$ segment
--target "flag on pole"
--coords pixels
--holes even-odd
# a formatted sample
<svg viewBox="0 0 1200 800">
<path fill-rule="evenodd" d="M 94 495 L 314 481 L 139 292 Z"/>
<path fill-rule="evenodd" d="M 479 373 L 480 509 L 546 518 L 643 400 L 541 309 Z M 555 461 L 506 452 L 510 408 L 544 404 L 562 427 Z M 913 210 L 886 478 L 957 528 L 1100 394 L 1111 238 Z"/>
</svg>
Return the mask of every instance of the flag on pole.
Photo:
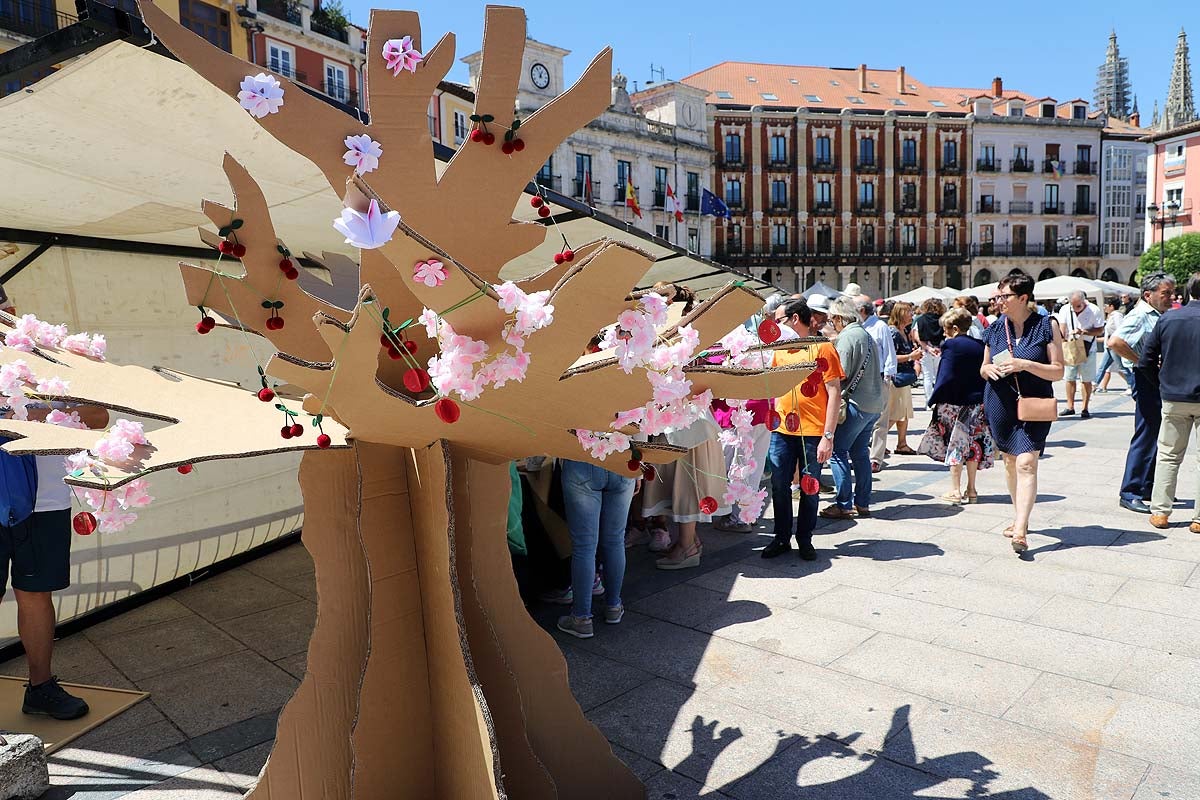
<svg viewBox="0 0 1200 800">
<path fill-rule="evenodd" d="M 1052 160 L 1051 163 L 1054 175 L 1059 178 L 1063 177 L 1065 171 L 1063 162 L 1059 160 Z"/>
<path fill-rule="evenodd" d="M 666 186 L 666 201 L 665 208 L 667 212 L 674 215 L 676 221 L 682 223 L 684 220 L 683 210 L 669 182 Z"/>
<path fill-rule="evenodd" d="M 726 204 L 707 189 L 702 189 L 701 210 L 701 215 L 709 215 L 731 219 L 732 215 Z"/>
<path fill-rule="evenodd" d="M 627 178 L 625 189 L 625 205 L 633 210 L 633 212 L 638 218 L 642 218 L 642 213 L 636 197 L 631 179 Z"/>
<path fill-rule="evenodd" d="M 584 173 L 584 189 L 583 193 L 585 201 L 588 206 L 594 206 L 594 201 L 592 183 L 590 171 Z"/>
</svg>

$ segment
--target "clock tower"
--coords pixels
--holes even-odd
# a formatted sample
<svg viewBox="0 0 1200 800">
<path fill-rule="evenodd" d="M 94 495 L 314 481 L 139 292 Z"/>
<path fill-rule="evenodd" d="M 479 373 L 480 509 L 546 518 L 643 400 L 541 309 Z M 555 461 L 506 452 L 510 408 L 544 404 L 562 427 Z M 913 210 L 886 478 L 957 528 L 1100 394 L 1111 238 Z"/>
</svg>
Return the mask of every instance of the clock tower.
<svg viewBox="0 0 1200 800">
<path fill-rule="evenodd" d="M 523 64 L 517 100 L 519 110 L 522 115 L 528 115 L 540 108 L 565 90 L 563 63 L 570 51 L 527 38 L 523 58 Z M 471 89 L 476 91 L 482 51 L 462 57 L 462 62 L 469 66 Z"/>
</svg>

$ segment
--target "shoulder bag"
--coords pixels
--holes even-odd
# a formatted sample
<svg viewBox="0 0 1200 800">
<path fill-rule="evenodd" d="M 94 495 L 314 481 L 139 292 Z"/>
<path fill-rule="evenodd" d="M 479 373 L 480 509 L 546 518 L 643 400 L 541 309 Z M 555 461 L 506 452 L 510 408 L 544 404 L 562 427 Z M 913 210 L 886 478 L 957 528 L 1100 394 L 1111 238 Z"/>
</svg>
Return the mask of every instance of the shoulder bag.
<svg viewBox="0 0 1200 800">
<path fill-rule="evenodd" d="M 841 393 L 841 403 L 839 412 L 838 423 L 841 424 L 845 422 L 847 418 L 849 401 L 857 386 L 865 374 L 868 365 L 869 365 L 874 348 L 874 343 L 868 336 L 865 356 L 861 367 L 849 386 Z"/>
<path fill-rule="evenodd" d="M 1071 311 L 1071 318 L 1074 322 L 1069 338 L 1065 337 L 1062 345 L 1064 365 L 1075 366 L 1084 363 L 1088 357 L 1088 349 L 1084 340 L 1080 337 L 1075 336 L 1074 332 L 1078 327 L 1077 317 L 1072 306 Z"/>
<path fill-rule="evenodd" d="M 1057 419 L 1057 400 L 1053 397 L 1045 398 L 1023 397 L 1020 390 L 1018 373 L 1014 372 L 1013 378 L 1018 398 L 1017 411 L 1018 420 L 1024 422 L 1050 422 Z M 1005 318 L 1004 325 L 1010 355 L 1015 358 L 1015 352 L 1010 332 L 1011 321 Z"/>
</svg>

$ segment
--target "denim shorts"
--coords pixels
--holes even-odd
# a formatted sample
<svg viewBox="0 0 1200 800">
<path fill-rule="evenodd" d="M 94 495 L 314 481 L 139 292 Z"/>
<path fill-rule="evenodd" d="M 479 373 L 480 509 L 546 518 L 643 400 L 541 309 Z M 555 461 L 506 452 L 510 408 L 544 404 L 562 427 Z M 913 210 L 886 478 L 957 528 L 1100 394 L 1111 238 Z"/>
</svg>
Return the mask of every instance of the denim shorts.
<svg viewBox="0 0 1200 800">
<path fill-rule="evenodd" d="M 71 510 L 34 512 L 24 521 L 13 527 L 0 526 L 0 597 L 6 592 L 10 581 L 14 589 L 30 592 L 53 592 L 70 586 Z"/>
</svg>

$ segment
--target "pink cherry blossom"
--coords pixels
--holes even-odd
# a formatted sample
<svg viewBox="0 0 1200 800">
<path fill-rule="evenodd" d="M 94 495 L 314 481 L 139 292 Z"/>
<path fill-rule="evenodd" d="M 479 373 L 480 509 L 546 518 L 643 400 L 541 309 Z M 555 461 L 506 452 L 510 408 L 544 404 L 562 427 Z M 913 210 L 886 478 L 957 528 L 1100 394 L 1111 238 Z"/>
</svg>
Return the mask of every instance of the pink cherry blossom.
<svg viewBox="0 0 1200 800">
<path fill-rule="evenodd" d="M 600 433 L 584 430 L 577 430 L 576 435 L 584 449 L 594 458 L 598 460 L 604 460 L 613 453 L 629 450 L 630 446 L 629 436 L 619 433 Z"/>
<path fill-rule="evenodd" d="M 58 377 L 49 377 L 51 378 L 40 379 L 37 381 L 35 389 L 38 394 L 59 396 L 66 395 L 69 390 L 69 383 Z"/>
<path fill-rule="evenodd" d="M 4 404 L 10 408 L 13 418 L 22 421 L 28 420 L 28 412 L 27 408 L 30 402 L 29 398 L 25 395 L 23 389 L 19 387 L 13 393 L 4 395 Z"/>
<path fill-rule="evenodd" d="M 122 532 L 136 521 L 137 515 L 131 512 L 113 510 L 96 513 L 97 523 L 97 531 L 101 533 L 113 533 Z"/>
<path fill-rule="evenodd" d="M 79 471 L 99 474 L 102 470 L 102 466 L 92 454 L 85 450 L 68 456 L 64 460 L 68 472 L 75 472 Z"/>
<path fill-rule="evenodd" d="M 104 437 L 92 447 L 92 451 L 98 459 L 112 465 L 120 465 L 129 459 L 134 450 L 134 445 L 122 438 L 114 438 Z"/>
<path fill-rule="evenodd" d="M 91 347 L 91 351 L 90 355 L 95 359 L 103 361 L 105 358 L 107 345 L 105 336 L 101 334 L 96 334 L 92 336 Z"/>
<path fill-rule="evenodd" d="M 516 311 L 525 297 L 525 293 L 511 281 L 506 281 L 503 283 L 493 287 L 497 295 L 499 307 L 506 313 L 512 313 Z"/>
<path fill-rule="evenodd" d="M 344 208 L 339 219 L 333 221 L 334 228 L 345 237 L 345 242 L 361 249 L 375 249 L 390 241 L 400 221 L 400 214 L 395 211 L 390 211 L 385 214 L 381 212 L 377 200 L 371 199 L 367 212 L 363 213 L 351 208 Z"/>
<path fill-rule="evenodd" d="M 143 424 L 123 419 L 118 419 L 114 424 L 107 434 L 110 438 L 117 437 L 124 439 L 135 445 L 147 445 L 148 441 L 145 436 Z"/>
<path fill-rule="evenodd" d="M 33 379 L 33 372 L 21 358 L 0 367 L 0 394 L 12 394 L 24 383 Z"/>
<path fill-rule="evenodd" d="M 128 509 L 144 507 L 153 502 L 154 498 L 147 493 L 148 484 L 145 478 L 138 478 L 112 491 L 114 497 L 123 509 Z"/>
<path fill-rule="evenodd" d="M 413 269 L 415 281 L 432 288 L 442 285 L 448 277 L 447 269 L 442 262 L 436 259 L 415 262 Z"/>
<path fill-rule="evenodd" d="M 48 414 L 45 420 L 46 423 L 74 429 L 86 429 L 87 427 L 81 420 L 78 413 L 73 411 L 68 412 L 57 409 L 53 409 Z"/>
<path fill-rule="evenodd" d="M 67 351 L 80 355 L 87 356 L 91 355 L 92 350 L 90 336 L 86 333 L 78 333 L 67 336 L 63 339 L 60 346 Z"/>
<path fill-rule="evenodd" d="M 6 334 L 4 344 L 9 348 L 23 352 L 32 352 L 35 348 L 35 340 L 26 334 L 16 331 L 12 331 Z"/>
<path fill-rule="evenodd" d="M 362 175 L 377 169 L 382 152 L 381 145 L 366 134 L 347 136 L 344 141 L 347 151 L 342 158 L 347 165 L 354 166 L 356 174 Z"/>
<path fill-rule="evenodd" d="M 414 74 L 418 65 L 422 62 L 424 56 L 416 50 L 411 36 L 405 36 L 399 39 L 390 39 L 384 44 L 382 53 L 387 69 L 392 70 L 394 76 L 398 76 L 405 68 Z"/>
<path fill-rule="evenodd" d="M 435 312 L 428 308 L 423 308 L 422 313 L 417 319 L 424 325 L 428 338 L 437 338 L 438 333 L 439 317 Z"/>
</svg>

